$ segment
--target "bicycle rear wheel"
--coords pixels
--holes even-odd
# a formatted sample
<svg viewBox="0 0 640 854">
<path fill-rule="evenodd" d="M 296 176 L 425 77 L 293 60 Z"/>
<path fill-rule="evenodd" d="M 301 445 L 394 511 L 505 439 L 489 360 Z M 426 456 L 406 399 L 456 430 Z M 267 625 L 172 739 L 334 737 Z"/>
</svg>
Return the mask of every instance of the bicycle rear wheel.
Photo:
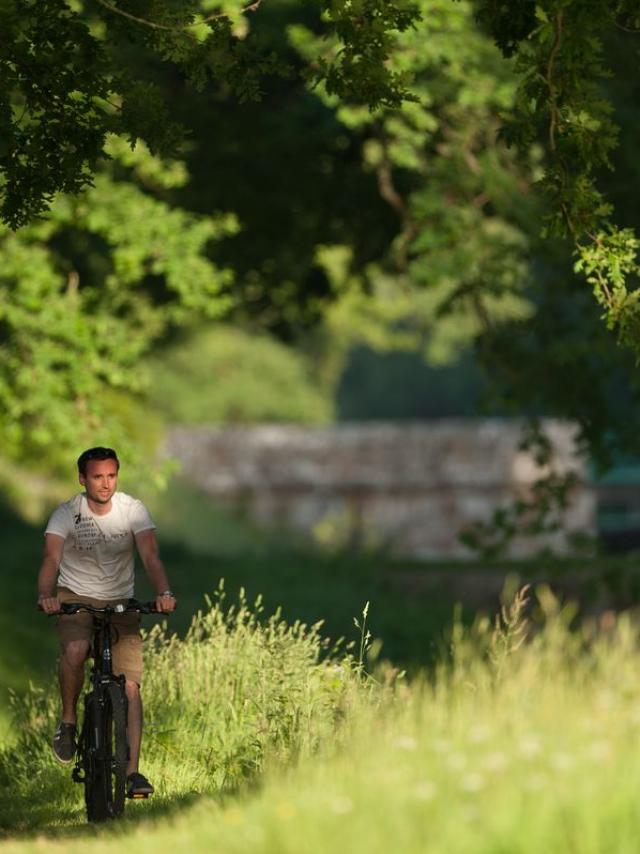
<svg viewBox="0 0 640 854">
<path fill-rule="evenodd" d="M 85 800 L 88 821 L 98 822 L 121 815 L 124 810 L 128 749 L 126 723 L 127 713 L 127 699 L 123 688 L 117 681 L 105 685 L 99 696 L 95 691 L 87 696 L 84 732 Z"/>
</svg>

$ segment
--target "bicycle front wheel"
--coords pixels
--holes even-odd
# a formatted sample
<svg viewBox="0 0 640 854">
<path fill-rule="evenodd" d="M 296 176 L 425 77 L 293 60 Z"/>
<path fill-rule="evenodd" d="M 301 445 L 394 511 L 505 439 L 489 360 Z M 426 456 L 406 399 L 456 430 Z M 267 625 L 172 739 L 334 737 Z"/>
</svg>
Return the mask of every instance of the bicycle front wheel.
<svg viewBox="0 0 640 854">
<path fill-rule="evenodd" d="M 87 697 L 85 732 L 85 799 L 88 821 L 98 822 L 121 815 L 124 810 L 127 760 L 128 752 L 126 721 L 127 715 L 127 701 L 123 687 L 115 681 L 103 687 L 99 695 L 94 691 Z"/>
</svg>

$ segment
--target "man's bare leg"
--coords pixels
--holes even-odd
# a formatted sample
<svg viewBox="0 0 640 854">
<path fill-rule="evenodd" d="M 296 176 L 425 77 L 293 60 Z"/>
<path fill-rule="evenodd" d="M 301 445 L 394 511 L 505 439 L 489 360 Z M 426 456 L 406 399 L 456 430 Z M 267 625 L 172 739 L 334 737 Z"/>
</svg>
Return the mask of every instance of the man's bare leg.
<svg viewBox="0 0 640 854">
<path fill-rule="evenodd" d="M 77 703 L 84 681 L 84 664 L 89 654 L 89 645 L 87 641 L 80 640 L 67 643 L 60 659 L 58 671 L 62 704 L 62 714 L 61 718 L 63 722 L 77 724 Z"/>
<path fill-rule="evenodd" d="M 139 685 L 135 682 L 127 680 L 125 684 L 125 688 L 128 701 L 128 733 L 130 757 L 127 770 L 127 775 L 138 771 L 143 721 L 143 711 Z"/>
</svg>

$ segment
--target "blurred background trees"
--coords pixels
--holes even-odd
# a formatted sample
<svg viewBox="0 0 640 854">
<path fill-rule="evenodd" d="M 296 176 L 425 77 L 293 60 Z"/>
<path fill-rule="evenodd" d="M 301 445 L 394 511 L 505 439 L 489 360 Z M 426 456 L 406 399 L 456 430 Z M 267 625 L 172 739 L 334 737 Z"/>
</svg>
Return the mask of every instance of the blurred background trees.
<svg viewBox="0 0 640 854">
<path fill-rule="evenodd" d="M 583 259 L 595 247 L 610 254 L 593 262 L 609 276 L 619 268 L 615 328 L 633 329 L 634 279 L 630 231 L 616 243 L 604 197 L 613 198 L 622 230 L 636 227 L 634 185 L 638 168 L 630 149 L 638 99 L 633 74 L 638 52 L 629 8 L 584 2 L 581 14 L 608 25 L 602 40 L 572 17 L 558 18 L 561 2 L 511 4 L 506 18 L 501 4 L 440 0 L 301 3 L 273 0 L 245 9 L 235 2 L 66 2 L 17 0 L 0 5 L 3 25 L 16 39 L 2 54 L 2 194 L 6 224 L 0 234 L 0 433 L 4 461 L 62 471 L 80 447 L 98 441 L 126 447 L 131 460 L 149 455 L 165 422 L 293 420 L 319 424 L 332 418 L 411 417 L 481 413 L 556 415 L 578 421 L 584 448 L 605 467 L 617 454 L 638 452 L 638 383 L 633 350 L 619 348 L 585 282 L 573 270 L 576 239 Z M 600 216 L 572 234 L 563 212 L 571 202 Z M 547 57 L 546 83 L 533 93 L 526 75 Z M 609 243 L 581 239 L 590 227 L 608 229 Z M 596 90 L 603 66 L 616 72 Z M 593 146 L 600 120 L 602 148 Z M 616 121 L 622 144 L 613 150 Z M 617 169 L 602 172 L 608 157 Z M 578 52 L 589 41 L 592 55 Z"/>
</svg>

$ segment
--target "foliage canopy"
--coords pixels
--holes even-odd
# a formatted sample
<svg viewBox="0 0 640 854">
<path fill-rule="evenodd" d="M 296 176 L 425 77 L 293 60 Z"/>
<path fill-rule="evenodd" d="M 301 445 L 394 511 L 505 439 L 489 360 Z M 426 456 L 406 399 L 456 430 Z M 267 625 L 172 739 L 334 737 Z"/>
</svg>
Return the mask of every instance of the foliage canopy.
<svg viewBox="0 0 640 854">
<path fill-rule="evenodd" d="M 131 151 L 116 138 L 107 141 L 113 163 L 128 163 L 127 180 L 116 179 L 112 170 L 100 173 L 92 186 L 77 195 L 57 197 L 46 219 L 13 232 L 5 225 L 0 233 L 0 316 L 4 341 L 0 351 L 0 432 L 3 438 L 3 454 L 9 458 L 43 460 L 62 465 L 68 450 L 90 441 L 98 433 L 117 445 L 131 432 L 130 407 L 117 399 L 120 392 L 139 393 L 142 383 L 138 360 L 169 324 L 183 322 L 194 316 L 218 317 L 228 303 L 219 293 L 231 275 L 204 256 L 205 245 L 238 227 L 232 216 L 196 217 L 144 192 L 140 182 L 181 181 L 179 165 L 164 170 L 142 145 Z"/>
<path fill-rule="evenodd" d="M 318 402 L 335 386 L 354 341 L 380 348 L 419 348 L 434 363 L 447 362 L 475 342 L 484 365 L 498 378 L 513 404 L 579 418 L 589 443 L 597 443 L 612 425 L 637 433 L 626 409 L 611 413 L 605 375 L 612 365 L 630 374 L 595 323 L 595 313 L 568 270 L 563 240 L 575 246 L 575 269 L 588 277 L 609 327 L 637 353 L 637 240 L 630 226 L 616 226 L 602 175 L 614 161 L 618 132 L 607 89 L 607 33 L 637 29 L 635 3 L 598 0 L 519 0 L 515 2 L 448 0 L 262 0 L 243 6 L 239 0 L 131 0 L 0 0 L 0 25 L 6 36 L 0 49 L 0 213 L 6 224 L 0 235 L 0 429 L 6 454 L 16 459 L 40 459 L 57 447 L 61 455 L 101 429 L 115 442 L 130 431 L 143 384 L 139 358 L 171 331 L 200 320 L 230 318 L 249 330 L 267 330 L 302 345 L 317 367 Z M 563 382 L 557 365 L 568 365 L 575 382 Z M 546 243 L 536 235 L 544 216 Z"/>
<path fill-rule="evenodd" d="M 504 138 L 521 149 L 536 140 L 542 141 L 548 156 L 540 187 L 548 202 L 546 233 L 571 238 L 575 245 L 575 271 L 584 274 L 603 310 L 607 326 L 618 333 L 619 339 L 640 355 L 640 331 L 638 239 L 632 229 L 618 226 L 613 219 L 613 207 L 601 189 L 601 173 L 613 167 L 612 155 L 618 143 L 619 129 L 603 85 L 610 72 L 605 56 L 605 39 L 614 31 L 637 33 L 640 27 L 640 9 L 634 0 L 545 0 L 535 3 L 527 0 L 506 4 L 493 0 L 478 0 L 479 16 L 506 56 L 513 56 L 520 81 L 516 103 L 502 130 Z"/>
<path fill-rule="evenodd" d="M 131 52 L 142 52 L 173 65 L 197 90 L 211 84 L 225 85 L 240 102 L 261 97 L 264 76 L 292 74 L 288 59 L 265 50 L 258 39 L 246 39 L 241 14 L 258 10 L 261 0 L 243 7 L 235 0 L 173 2 L 169 0 L 137 0 L 132 5 L 100 0 L 4 0 L 0 5 L 0 29 L 4 35 L 0 54 L 0 171 L 2 175 L 0 216 L 14 229 L 47 210 L 56 192 L 77 193 L 90 183 L 110 132 L 124 136 L 133 142 L 143 138 L 153 153 L 172 154 L 185 131 L 172 119 L 160 85 L 132 74 Z M 388 69 L 386 62 L 393 45 L 394 32 L 408 29 L 418 17 L 414 3 L 404 0 L 321 0 L 315 5 L 323 29 L 338 38 L 342 49 L 331 61 L 322 60 L 305 72 L 312 82 L 324 81 L 329 91 L 361 100 L 371 107 L 399 103 L 407 94 L 405 78 Z"/>
</svg>

